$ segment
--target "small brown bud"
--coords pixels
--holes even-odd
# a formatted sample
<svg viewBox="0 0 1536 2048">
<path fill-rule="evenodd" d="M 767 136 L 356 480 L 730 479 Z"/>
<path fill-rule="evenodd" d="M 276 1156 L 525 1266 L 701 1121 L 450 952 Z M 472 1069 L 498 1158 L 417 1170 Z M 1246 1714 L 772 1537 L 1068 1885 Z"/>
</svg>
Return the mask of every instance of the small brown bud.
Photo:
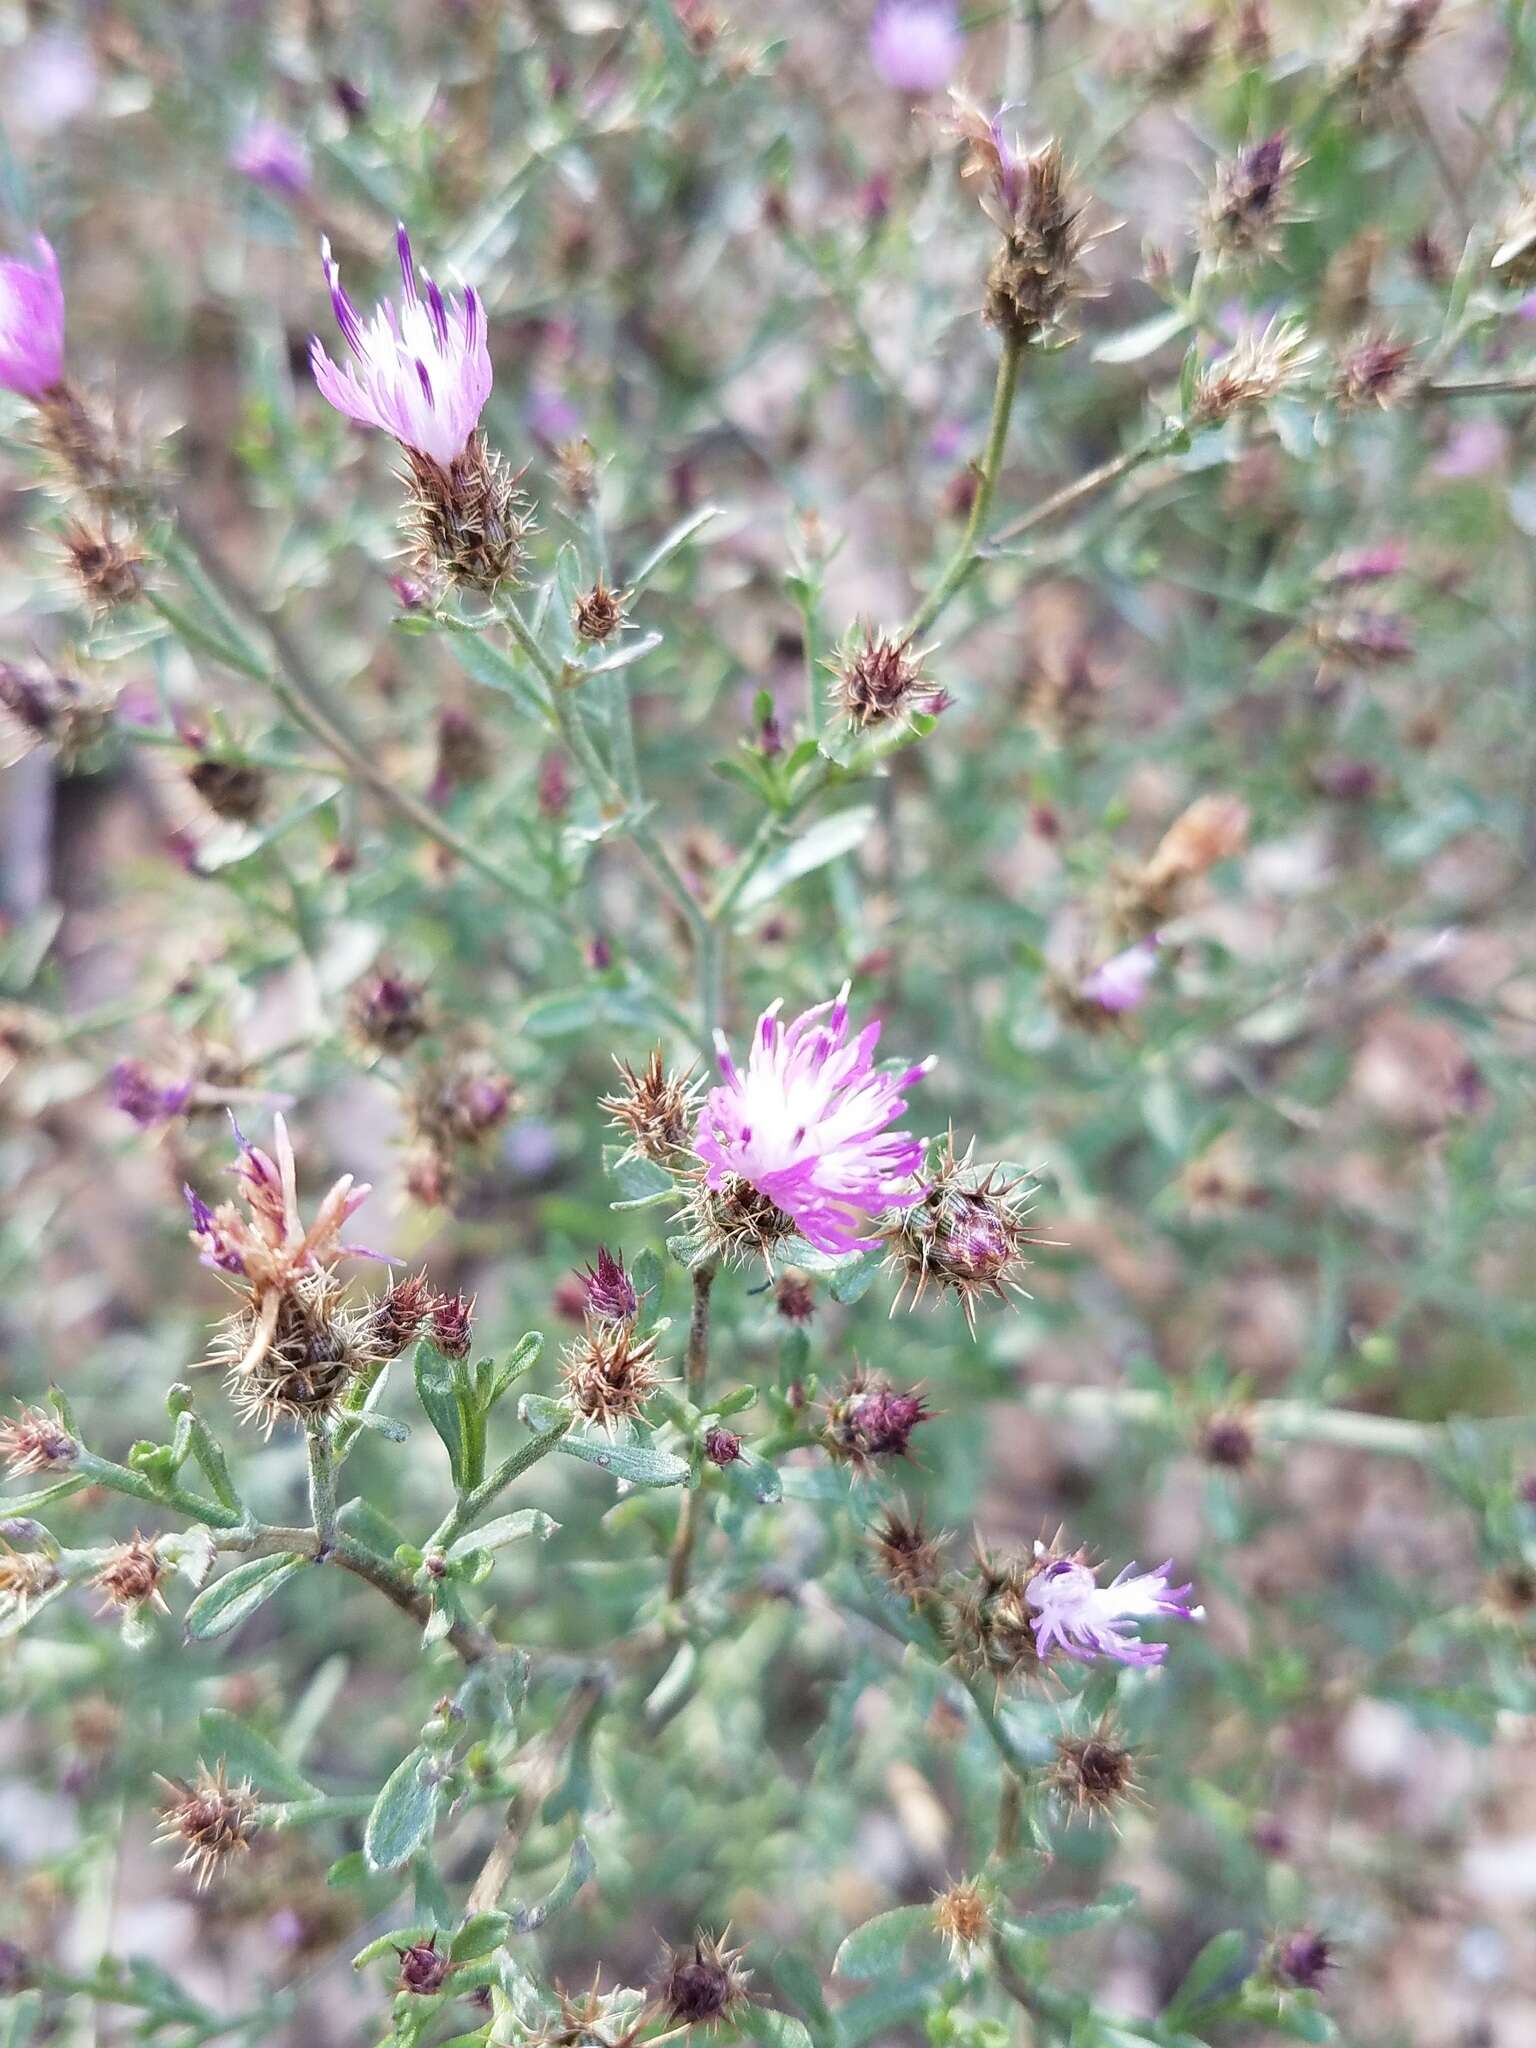
<svg viewBox="0 0 1536 2048">
<path fill-rule="evenodd" d="M 42 1410 L 25 1407 L 12 1419 L 0 1424 L 0 1458 L 4 1463 L 7 1475 L 13 1478 L 43 1474 L 57 1475 L 66 1472 L 76 1459 L 80 1447 L 54 1416 Z"/>
<path fill-rule="evenodd" d="M 572 608 L 572 622 L 578 637 L 590 643 L 602 644 L 615 635 L 625 623 L 626 592 L 613 590 L 600 577 L 592 588 L 577 598 Z"/>
<path fill-rule="evenodd" d="M 672 1166 L 691 1149 L 698 1088 L 692 1068 L 679 1076 L 666 1068 L 659 1045 L 652 1051 L 643 1070 L 638 1071 L 623 1059 L 614 1059 L 624 1085 L 614 1094 L 601 1098 L 599 1106 L 607 1111 L 613 1123 L 628 1134 L 632 1151 L 656 1164 Z"/>
<path fill-rule="evenodd" d="M 113 1549 L 92 1577 L 91 1584 L 104 1595 L 109 1608 L 132 1609 L 151 1604 L 161 1612 L 169 1611 L 160 1589 L 166 1570 L 153 1545 L 137 1534 L 127 1543 Z"/>
<path fill-rule="evenodd" d="M 899 1392 L 882 1376 L 867 1373 L 861 1366 L 829 1404 L 822 1439 L 831 1457 L 865 1471 L 881 1458 L 905 1458 L 915 1429 L 934 1415 L 921 1391 Z"/>
<path fill-rule="evenodd" d="M 431 1018 L 424 985 L 387 970 L 367 977 L 354 986 L 349 1001 L 349 1014 L 354 1029 L 364 1044 L 395 1056 L 406 1051 L 431 1029 Z"/>
<path fill-rule="evenodd" d="M 653 1334 L 639 1335 L 630 1323 L 606 1321 L 589 1315 L 580 1335 L 566 1350 L 561 1370 L 566 1395 L 580 1414 L 611 1432 L 620 1421 L 633 1420 L 643 1412 L 646 1402 L 663 1382 L 656 1357 L 658 1338 Z"/>
<path fill-rule="evenodd" d="M 910 724 L 915 715 L 931 715 L 943 710 L 950 701 L 938 685 L 923 673 L 923 655 L 912 655 L 910 638 L 894 639 L 864 626 L 862 646 L 852 642 L 827 666 L 835 677 L 836 702 L 843 716 L 860 731 L 893 722 Z"/>
<path fill-rule="evenodd" d="M 1203 16 L 1180 25 L 1159 41 L 1153 52 L 1146 76 L 1147 89 L 1156 97 L 1174 97 L 1196 85 L 1204 75 L 1215 52 L 1219 23 L 1215 16 Z"/>
<path fill-rule="evenodd" d="M 993 1930 L 996 1899 L 991 1887 L 982 1879 L 964 1879 L 936 1896 L 931 1910 L 934 1930 L 943 1937 L 957 1963 L 964 1965 L 985 1946 Z"/>
<path fill-rule="evenodd" d="M 230 822 L 250 825 L 259 819 L 266 804 L 269 780 L 262 769 L 250 763 L 206 757 L 187 769 L 187 781 L 215 816 Z"/>
<path fill-rule="evenodd" d="M 221 1762 L 214 1772 L 200 1764 L 193 1784 L 161 1779 L 167 1798 L 162 1808 L 161 1840 L 179 1842 L 184 1850 L 177 1868 L 192 1873 L 197 1890 L 205 1889 L 219 1866 L 233 1855 L 247 1852 L 256 1831 L 256 1800 L 249 1780 L 233 1786 L 228 1782 L 225 1765 Z"/>
<path fill-rule="evenodd" d="M 430 790 L 434 801 L 442 802 L 457 789 L 477 787 L 488 779 L 492 771 L 492 749 L 484 728 L 471 714 L 461 709 L 451 707 L 440 711 L 437 723 L 437 754 Z"/>
<path fill-rule="evenodd" d="M 63 537 L 70 564 L 89 600 L 103 611 L 133 603 L 142 593 L 144 585 L 143 566 L 146 558 L 138 549 L 80 521 L 70 520 L 65 527 Z"/>
<path fill-rule="evenodd" d="M 435 1933 L 428 1941 L 396 1950 L 401 1966 L 397 1989 L 404 1993 L 422 1996 L 431 1996 L 441 1989 L 452 1967 L 447 1955 L 437 1950 Z"/>
<path fill-rule="evenodd" d="M 797 1272 L 786 1272 L 779 1278 L 774 1290 L 775 1309 L 780 1317 L 793 1324 L 807 1324 L 816 1314 L 814 1283 L 809 1277 Z"/>
<path fill-rule="evenodd" d="M 1411 384 L 1408 372 L 1414 349 L 1408 344 L 1394 342 L 1384 335 L 1370 332 L 1358 336 L 1337 358 L 1331 390 L 1338 406 L 1353 411 L 1372 404 L 1384 409 L 1402 397 Z"/>
<path fill-rule="evenodd" d="M 596 454 L 591 441 L 583 438 L 564 443 L 556 451 L 557 482 L 564 495 L 573 506 L 586 507 L 596 498 L 597 486 Z"/>
<path fill-rule="evenodd" d="M 712 2028 L 729 2018 L 745 2002 L 751 1973 L 740 1968 L 740 1951 L 729 1950 L 723 1941 L 699 1935 L 690 1947 L 666 1953 L 658 1986 L 658 1997 L 673 2025 Z"/>
<path fill-rule="evenodd" d="M 430 1311 L 430 1340 L 439 1351 L 451 1359 L 462 1360 L 468 1356 L 472 1341 L 474 1300 L 460 1293 L 438 1296 Z"/>
<path fill-rule="evenodd" d="M 943 1575 L 943 1546 L 926 1532 L 920 1517 L 893 1509 L 888 1510 L 871 1535 L 876 1567 L 892 1586 L 910 1600 L 938 1588 Z"/>
<path fill-rule="evenodd" d="M 1211 1415 L 1203 1424 L 1199 1435 L 1198 1446 L 1201 1457 L 1209 1464 L 1238 1472 L 1245 1471 L 1253 1461 L 1255 1442 L 1252 1426 L 1246 1417 L 1236 1411 Z"/>
<path fill-rule="evenodd" d="M 1316 1990 L 1320 1988 L 1328 1972 L 1335 1967 L 1333 1944 L 1325 1935 L 1305 1929 L 1278 1940 L 1272 1953 L 1271 1962 L 1272 1973 L 1280 1982 L 1298 1989 Z"/>
<path fill-rule="evenodd" d="M 422 1325 L 436 1305 L 436 1296 L 427 1281 L 425 1272 L 395 1282 L 374 1302 L 370 1319 L 370 1336 L 380 1355 L 385 1358 L 396 1358 L 416 1339 Z"/>
<path fill-rule="evenodd" d="M 1110 1816 L 1126 1798 L 1135 1795 L 1135 1754 L 1117 1740 L 1112 1723 L 1106 1718 L 1086 1737 L 1063 1736 L 1055 1742 L 1056 1760 L 1051 1773 L 1052 1786 L 1079 1812 L 1091 1820 Z"/>
<path fill-rule="evenodd" d="M 723 1468 L 739 1460 L 742 1455 L 742 1439 L 734 1433 L 721 1427 L 714 1427 L 705 1434 L 703 1446 L 706 1457 L 718 1467 Z"/>
</svg>

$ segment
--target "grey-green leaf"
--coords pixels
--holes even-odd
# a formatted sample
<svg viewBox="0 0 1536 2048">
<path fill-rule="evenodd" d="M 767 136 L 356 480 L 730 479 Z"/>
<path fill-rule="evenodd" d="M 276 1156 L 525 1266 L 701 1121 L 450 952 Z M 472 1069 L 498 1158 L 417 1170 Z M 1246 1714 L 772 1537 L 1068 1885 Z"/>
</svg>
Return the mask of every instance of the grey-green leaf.
<svg viewBox="0 0 1536 2048">
<path fill-rule="evenodd" d="M 221 1708 L 208 1708 L 199 1719 L 199 1750 L 223 1758 L 232 1779 L 249 1779 L 256 1789 L 280 1799 L 297 1800 L 318 1796 L 318 1789 L 266 1738 L 235 1715 Z"/>
<path fill-rule="evenodd" d="M 367 1819 L 363 1851 L 372 1870 L 394 1870 L 407 1862 L 431 1835 L 437 1811 L 438 1787 L 426 1773 L 428 1761 L 425 1752 L 418 1748 L 409 1753 L 384 1784 Z"/>
<path fill-rule="evenodd" d="M 568 1435 L 556 1446 L 560 1451 L 595 1465 L 621 1480 L 637 1486 L 665 1487 L 688 1484 L 693 1474 L 687 1461 L 644 1444 L 625 1445 L 597 1437 Z"/>
<path fill-rule="evenodd" d="M 934 1932 L 931 1906 L 919 1904 L 894 1908 L 876 1916 L 849 1934 L 838 1949 L 833 1964 L 834 1974 L 856 1981 L 867 1981 L 897 1970 L 908 1943 L 922 1931 Z"/>
<path fill-rule="evenodd" d="M 217 1639 L 239 1627 L 311 1560 L 299 1554 L 281 1553 L 240 1565 L 205 1589 L 191 1604 L 185 1618 L 185 1631 L 190 1640 L 205 1641 Z"/>
</svg>

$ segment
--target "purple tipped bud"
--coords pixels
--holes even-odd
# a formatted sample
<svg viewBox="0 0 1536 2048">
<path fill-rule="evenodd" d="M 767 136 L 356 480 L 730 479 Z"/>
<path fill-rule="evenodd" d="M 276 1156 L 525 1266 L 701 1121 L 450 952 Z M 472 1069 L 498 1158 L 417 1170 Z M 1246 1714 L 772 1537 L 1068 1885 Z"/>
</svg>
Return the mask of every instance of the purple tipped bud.
<svg viewBox="0 0 1536 2048">
<path fill-rule="evenodd" d="M 738 1460 L 742 1454 L 742 1440 L 735 1434 L 722 1428 L 716 1427 L 707 1432 L 704 1439 L 704 1453 L 714 1465 L 722 1468 Z"/>
<path fill-rule="evenodd" d="M 639 1299 L 632 1279 L 619 1256 L 612 1254 L 604 1247 L 599 1247 L 595 1267 L 586 1267 L 586 1308 L 595 1318 L 620 1323 L 631 1319 L 638 1313 Z"/>
<path fill-rule="evenodd" d="M 1334 1965 L 1332 1945 L 1325 1935 L 1309 1930 L 1302 1930 L 1283 1939 L 1277 1949 L 1275 1956 L 1275 1972 L 1285 1982 L 1299 1989 L 1315 1990 L 1321 1985 L 1327 1973 Z"/>
</svg>

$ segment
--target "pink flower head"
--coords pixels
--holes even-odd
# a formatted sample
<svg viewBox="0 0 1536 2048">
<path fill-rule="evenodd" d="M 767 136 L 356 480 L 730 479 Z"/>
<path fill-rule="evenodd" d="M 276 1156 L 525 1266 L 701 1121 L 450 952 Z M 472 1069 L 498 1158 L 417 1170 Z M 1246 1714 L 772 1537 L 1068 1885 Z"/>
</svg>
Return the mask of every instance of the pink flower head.
<svg viewBox="0 0 1536 2048">
<path fill-rule="evenodd" d="M 1083 998 L 1111 1013 L 1118 1014 L 1136 1009 L 1146 1000 L 1156 968 L 1160 940 L 1154 935 L 1136 943 L 1088 974 L 1081 984 L 1080 993 Z"/>
<path fill-rule="evenodd" d="M 37 400 L 61 382 L 63 375 L 64 329 L 64 300 L 56 255 L 47 240 L 39 234 L 35 239 L 36 264 L 29 264 L 18 258 L 0 259 L 0 385 L 26 399 Z"/>
<path fill-rule="evenodd" d="M 298 1207 L 296 1164 L 284 1117 L 274 1116 L 274 1156 L 249 1142 L 235 1124 L 238 1153 L 233 1170 L 244 1211 L 233 1201 L 213 1209 L 190 1187 L 183 1189 L 192 1219 L 191 1235 L 205 1265 L 247 1277 L 257 1290 L 281 1291 L 297 1273 L 330 1266 L 346 1256 L 381 1259 L 383 1255 L 341 1241 L 340 1231 L 371 1192 L 367 1184 L 355 1185 L 351 1174 L 341 1177 L 324 1197 L 313 1221 L 306 1226 Z"/>
<path fill-rule="evenodd" d="M 310 188 L 312 172 L 310 156 L 302 138 L 281 123 L 264 117 L 252 121 L 243 131 L 230 156 L 231 168 L 279 197 L 290 199 L 306 196 Z"/>
<path fill-rule="evenodd" d="M 322 241 L 322 260 L 338 324 L 357 366 L 338 370 L 316 337 L 311 343 L 311 366 L 324 399 L 346 416 L 390 434 L 403 446 L 446 471 L 464 452 L 491 391 L 492 373 L 482 303 L 473 288 L 465 288 L 461 304 L 445 298 L 434 282 L 423 274 L 424 295 L 419 290 L 407 231 L 402 224 L 396 234 L 403 284 L 401 307 L 381 302 L 365 328 L 341 284 L 328 241 Z"/>
<path fill-rule="evenodd" d="M 1030 1581 L 1025 1595 L 1037 1612 L 1033 1621 L 1038 1650 L 1043 1658 L 1057 1645 L 1068 1656 L 1085 1663 L 1103 1656 L 1132 1666 L 1157 1666 L 1167 1657 L 1166 1643 L 1144 1641 L 1124 1632 L 1123 1624 L 1164 1615 L 1196 1620 L 1204 1619 L 1204 1609 L 1188 1603 L 1191 1585 L 1170 1586 L 1171 1560 L 1153 1572 L 1137 1574 L 1134 1563 L 1126 1567 L 1107 1588 L 1096 1583 L 1096 1569 L 1071 1558 L 1057 1558 Z"/>
<path fill-rule="evenodd" d="M 882 1026 L 874 1020 L 850 1044 L 846 982 L 835 1002 L 814 1006 L 785 1027 L 776 1001 L 759 1019 L 745 1074 L 736 1068 L 722 1033 L 715 1034 L 723 1083 L 707 1096 L 696 1149 L 709 1168 L 708 1185 L 714 1189 L 735 1175 L 789 1215 L 809 1244 L 832 1255 L 873 1247 L 879 1239 L 859 1234 L 862 1218 L 919 1201 L 923 1190 L 911 1185 L 922 1164 L 925 1146 L 912 1134 L 886 1128 L 907 1109 L 902 1091 L 932 1068 L 933 1056 L 898 1072 L 876 1072 L 873 1061 Z"/>
<path fill-rule="evenodd" d="M 964 39 L 949 0 L 882 0 L 870 28 L 869 49 L 874 67 L 884 82 L 898 92 L 928 95 L 948 85 L 964 56 Z"/>
</svg>

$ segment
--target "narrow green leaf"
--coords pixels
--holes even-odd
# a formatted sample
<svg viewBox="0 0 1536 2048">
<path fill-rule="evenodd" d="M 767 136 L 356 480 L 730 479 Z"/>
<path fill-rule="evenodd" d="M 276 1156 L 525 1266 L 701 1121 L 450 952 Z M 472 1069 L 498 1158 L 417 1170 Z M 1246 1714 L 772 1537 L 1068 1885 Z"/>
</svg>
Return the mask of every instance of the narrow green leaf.
<svg viewBox="0 0 1536 2048">
<path fill-rule="evenodd" d="M 833 1974 L 859 1982 L 879 1978 L 898 1969 L 907 1944 L 921 1932 L 933 1933 L 932 1907 L 920 1904 L 894 1908 L 867 1921 L 845 1938 L 834 1956 Z"/>
<path fill-rule="evenodd" d="M 207 1708 L 199 1718 L 199 1749 L 222 1757 L 233 1779 L 249 1779 L 258 1790 L 282 1800 L 297 1800 L 319 1796 L 319 1791 L 269 1740 L 232 1713 L 220 1708 Z"/>
<path fill-rule="evenodd" d="M 1211 1937 L 1199 1951 L 1165 2009 L 1162 2018 L 1166 2025 L 1179 2028 L 1211 1997 L 1231 1990 L 1241 1975 L 1249 1946 L 1249 1937 L 1242 1930 L 1230 1929 Z"/>
<path fill-rule="evenodd" d="M 774 2008 L 749 2003 L 735 2019 L 739 2031 L 766 2048 L 813 2048 L 811 2035 L 802 2021 Z"/>
<path fill-rule="evenodd" d="M 872 805 L 854 805 L 817 821 L 810 829 L 769 856 L 739 895 L 738 906 L 743 913 L 759 909 L 790 883 L 853 850 L 865 840 L 877 816 Z"/>
<path fill-rule="evenodd" d="M 610 1472 L 616 1478 L 636 1486 L 665 1487 L 688 1484 L 693 1471 L 687 1462 L 671 1454 L 642 1444 L 626 1445 L 600 1438 L 569 1434 L 561 1440 L 556 1449 Z"/>
<path fill-rule="evenodd" d="M 432 1834 L 439 1795 L 437 1785 L 428 1774 L 429 1758 L 420 1748 L 411 1751 L 384 1784 L 366 1822 L 363 1851 L 372 1870 L 394 1870 L 408 1861 Z"/>
<path fill-rule="evenodd" d="M 291 1578 L 310 1563 L 309 1559 L 294 1553 L 281 1553 L 240 1565 L 200 1593 L 187 1610 L 184 1627 L 189 1640 L 212 1641 L 237 1629 Z"/>
<path fill-rule="evenodd" d="M 475 1914 L 461 1926 L 453 1936 L 449 1948 L 450 1959 L 459 1962 L 484 1956 L 503 1942 L 511 1926 L 510 1915 L 499 1911 L 489 1911 Z"/>
<path fill-rule="evenodd" d="M 418 1397 L 429 1421 L 447 1449 L 454 1484 L 461 1487 L 467 1483 L 466 1447 L 462 1413 L 452 1363 L 435 1350 L 429 1342 L 423 1341 L 417 1345 L 414 1361 L 414 1374 Z"/>
<path fill-rule="evenodd" d="M 707 506 L 689 515 L 671 529 L 644 560 L 628 580 L 628 587 L 633 592 L 639 591 L 664 564 L 707 524 L 719 516 L 721 507 Z M 669 18 L 672 30 L 676 32 L 676 22 L 669 8 L 663 6 L 659 11 Z"/>
<path fill-rule="evenodd" d="M 494 1551 L 531 1536 L 546 1541 L 559 1527 L 546 1513 L 531 1509 L 521 1509 L 495 1519 L 460 1537 L 450 1547 L 446 1555 L 452 1561 L 476 1551 Z"/>
</svg>

